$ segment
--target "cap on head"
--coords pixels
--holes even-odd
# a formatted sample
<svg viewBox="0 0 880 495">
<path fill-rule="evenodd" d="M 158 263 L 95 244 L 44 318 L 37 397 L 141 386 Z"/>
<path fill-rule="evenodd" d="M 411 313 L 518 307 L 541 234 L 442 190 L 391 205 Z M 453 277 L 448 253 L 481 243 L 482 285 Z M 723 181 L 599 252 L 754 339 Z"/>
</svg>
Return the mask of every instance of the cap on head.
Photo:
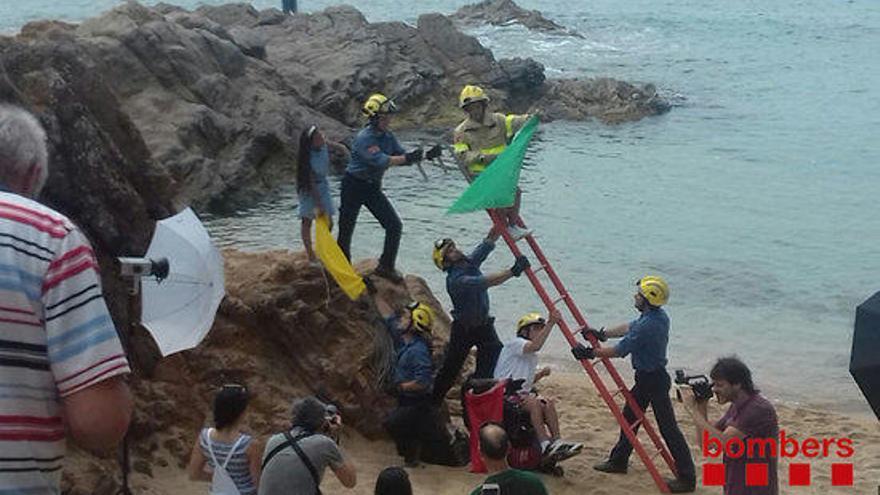
<svg viewBox="0 0 880 495">
<path fill-rule="evenodd" d="M 648 275 L 637 281 L 639 292 L 647 301 L 651 305 L 657 307 L 661 306 L 667 303 L 670 295 L 670 291 L 666 282 L 660 276 Z"/>
<path fill-rule="evenodd" d="M 489 103 L 489 97 L 480 86 L 472 85 L 466 85 L 461 91 L 459 99 L 460 107 L 464 108 L 472 103 L 483 101 Z"/>
</svg>

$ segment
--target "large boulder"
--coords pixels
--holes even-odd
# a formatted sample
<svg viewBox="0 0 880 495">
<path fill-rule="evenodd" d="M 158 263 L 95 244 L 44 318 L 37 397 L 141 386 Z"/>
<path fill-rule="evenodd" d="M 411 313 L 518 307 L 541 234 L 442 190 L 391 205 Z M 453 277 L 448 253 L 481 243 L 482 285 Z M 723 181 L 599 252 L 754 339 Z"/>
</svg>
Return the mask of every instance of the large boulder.
<svg viewBox="0 0 880 495">
<path fill-rule="evenodd" d="M 224 250 L 227 297 L 220 307 L 214 326 L 205 341 L 195 349 L 176 354 L 159 362 L 149 377 L 133 376 L 135 412 L 129 435 L 137 489 L 170 459 L 177 469 L 185 468 L 198 429 L 210 424 L 211 399 L 218 388 L 227 383 L 246 384 L 252 398 L 243 428 L 261 438 L 290 426 L 292 400 L 313 394 L 340 407 L 344 424 L 369 439 L 386 438 L 381 422 L 395 402 L 380 386 L 379 373 L 392 355 L 387 347 L 388 334 L 368 295 L 351 302 L 321 269 L 310 264 L 303 253 L 280 251 L 253 253 Z M 66 462 L 72 467 L 65 476 L 65 493 L 113 495 L 119 487 L 117 466 L 111 461 L 101 461 L 74 450 Z M 408 274 L 400 286 L 376 278 L 377 293 L 399 308 L 414 299 L 430 305 L 437 316 L 433 345 L 436 360 L 449 336 L 451 322 L 423 279 Z M 373 260 L 358 264 L 359 269 L 368 270 L 376 264 Z"/>
<path fill-rule="evenodd" d="M 519 24 L 530 30 L 553 34 L 584 38 L 581 34 L 576 31 L 565 27 L 546 17 L 539 11 L 523 9 L 512 0 L 484 0 L 478 3 L 465 5 L 450 16 L 457 24 L 465 25 L 489 24 L 499 26 L 505 26 L 513 24 Z"/>
</svg>

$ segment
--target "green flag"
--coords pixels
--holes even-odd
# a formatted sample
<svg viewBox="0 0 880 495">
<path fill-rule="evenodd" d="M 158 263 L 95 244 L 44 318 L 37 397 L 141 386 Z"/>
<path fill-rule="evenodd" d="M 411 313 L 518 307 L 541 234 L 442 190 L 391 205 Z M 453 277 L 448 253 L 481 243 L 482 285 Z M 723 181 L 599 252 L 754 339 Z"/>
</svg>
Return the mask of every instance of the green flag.
<svg viewBox="0 0 880 495">
<path fill-rule="evenodd" d="M 478 176 L 448 210 L 447 214 L 458 213 L 465 213 L 484 209 L 508 207 L 513 206 L 525 151 L 538 125 L 538 117 L 532 117 L 526 123 L 503 152 L 492 161 L 490 166 Z"/>
</svg>

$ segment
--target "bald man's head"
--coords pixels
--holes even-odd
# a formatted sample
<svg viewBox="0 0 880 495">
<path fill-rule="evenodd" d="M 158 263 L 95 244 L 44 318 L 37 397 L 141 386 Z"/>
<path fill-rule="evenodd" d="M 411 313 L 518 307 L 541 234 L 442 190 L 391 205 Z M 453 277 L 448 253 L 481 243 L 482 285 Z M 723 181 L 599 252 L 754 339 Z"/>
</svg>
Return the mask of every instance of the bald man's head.
<svg viewBox="0 0 880 495">
<path fill-rule="evenodd" d="M 509 442 L 508 437 L 503 427 L 496 423 L 492 422 L 488 422 L 481 427 L 479 432 L 480 446 L 480 451 L 486 458 L 500 461 L 506 459 L 507 454 L 509 447 Z"/>
</svg>

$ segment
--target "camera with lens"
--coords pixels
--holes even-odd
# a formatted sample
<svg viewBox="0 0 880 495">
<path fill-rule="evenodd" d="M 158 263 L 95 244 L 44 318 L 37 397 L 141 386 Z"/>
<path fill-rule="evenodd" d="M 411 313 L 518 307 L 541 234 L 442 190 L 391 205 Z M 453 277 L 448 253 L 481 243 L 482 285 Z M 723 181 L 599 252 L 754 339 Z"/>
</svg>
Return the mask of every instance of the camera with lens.
<svg viewBox="0 0 880 495">
<path fill-rule="evenodd" d="M 322 433 L 334 440 L 337 443 L 339 443 L 339 435 L 340 417 L 338 408 L 332 404 L 325 404 L 325 421 L 322 429 Z"/>
<path fill-rule="evenodd" d="M 708 377 L 704 375 L 686 375 L 684 370 L 675 370 L 675 383 L 679 385 L 685 385 L 690 386 L 694 393 L 695 399 L 699 402 L 703 402 L 707 401 L 713 397 L 712 383 Z M 676 390 L 677 399 L 681 401 L 682 399 L 680 391 Z"/>
<path fill-rule="evenodd" d="M 147 258 L 125 257 L 118 258 L 121 275 L 128 277 L 141 277 L 154 276 L 161 280 L 168 276 L 170 267 L 168 259 L 163 257 L 157 260 Z"/>
</svg>

